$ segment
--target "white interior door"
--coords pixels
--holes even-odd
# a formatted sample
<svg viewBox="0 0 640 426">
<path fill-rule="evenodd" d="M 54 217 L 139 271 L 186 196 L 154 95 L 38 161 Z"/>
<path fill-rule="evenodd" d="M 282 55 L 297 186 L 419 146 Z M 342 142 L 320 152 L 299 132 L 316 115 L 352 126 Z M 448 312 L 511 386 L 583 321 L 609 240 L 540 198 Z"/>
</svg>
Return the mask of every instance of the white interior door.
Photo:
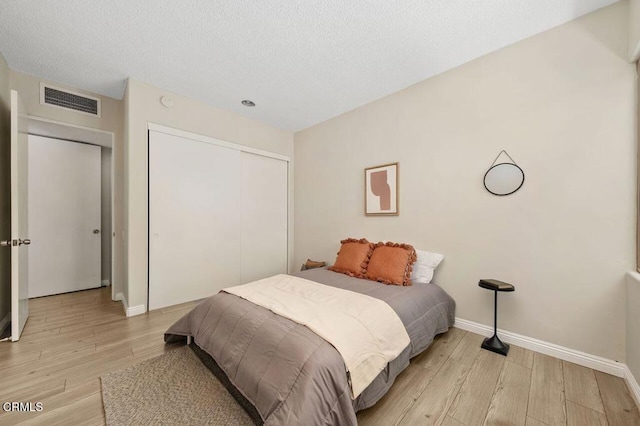
<svg viewBox="0 0 640 426">
<path fill-rule="evenodd" d="M 18 341 L 25 325 L 29 314 L 28 303 L 28 271 L 29 249 L 28 198 L 28 154 L 27 131 L 26 111 L 17 92 L 12 90 L 11 95 L 11 195 L 11 328 L 11 341 Z"/>
<path fill-rule="evenodd" d="M 149 309 L 155 309 L 207 297 L 216 293 L 222 288 L 240 283 L 240 210 L 241 206 L 240 187 L 240 151 L 150 130 L 149 138 Z"/>
<path fill-rule="evenodd" d="M 288 246 L 288 165 L 287 161 L 246 152 L 242 152 L 242 205 L 241 212 L 242 216 L 241 233 L 241 282 L 245 283 L 287 272 Z"/>
<path fill-rule="evenodd" d="M 38 136 L 28 135 L 29 155 L 29 211 L 30 235 L 34 242 L 30 249 L 29 270 L 29 297 L 35 297 L 100 287 L 101 280 L 101 148 L 97 146 Z"/>
</svg>

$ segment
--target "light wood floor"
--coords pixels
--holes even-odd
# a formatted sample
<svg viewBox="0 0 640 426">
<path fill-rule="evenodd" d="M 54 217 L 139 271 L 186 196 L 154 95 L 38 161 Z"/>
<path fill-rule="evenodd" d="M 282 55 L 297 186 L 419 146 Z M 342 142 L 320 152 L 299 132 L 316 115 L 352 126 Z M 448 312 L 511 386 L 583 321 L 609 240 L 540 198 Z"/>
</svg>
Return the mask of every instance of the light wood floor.
<svg viewBox="0 0 640 426">
<path fill-rule="evenodd" d="M 414 359 L 408 369 L 400 375 L 390 392 L 375 406 L 358 414 L 360 425 L 479 425 L 483 424 L 504 425 L 640 425 L 640 416 L 622 379 L 513 346 L 507 358 L 479 349 L 482 337 L 452 327 L 449 332 L 439 336 L 427 351 Z M 104 424 L 99 377 L 176 348 L 162 343 L 163 332 L 175 321 L 192 308 L 194 304 L 186 304 L 126 319 L 120 302 L 110 301 L 110 289 L 100 289 L 30 300 L 31 315 L 21 339 L 18 343 L 0 342 L 0 401 L 43 402 L 44 410 L 38 413 L 0 413 L 0 424 Z"/>
</svg>

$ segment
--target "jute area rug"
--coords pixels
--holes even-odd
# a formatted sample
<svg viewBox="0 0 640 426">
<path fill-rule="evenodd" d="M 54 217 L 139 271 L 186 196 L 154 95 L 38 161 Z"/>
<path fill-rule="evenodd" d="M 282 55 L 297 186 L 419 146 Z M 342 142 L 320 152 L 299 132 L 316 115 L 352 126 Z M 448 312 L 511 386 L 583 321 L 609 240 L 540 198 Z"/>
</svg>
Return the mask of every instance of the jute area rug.
<svg viewBox="0 0 640 426">
<path fill-rule="evenodd" d="M 123 370 L 111 373 L 101 377 L 103 403 L 108 425 L 254 425 L 249 416 L 211 372 L 203 364 L 190 348 L 185 346 Z"/>
</svg>

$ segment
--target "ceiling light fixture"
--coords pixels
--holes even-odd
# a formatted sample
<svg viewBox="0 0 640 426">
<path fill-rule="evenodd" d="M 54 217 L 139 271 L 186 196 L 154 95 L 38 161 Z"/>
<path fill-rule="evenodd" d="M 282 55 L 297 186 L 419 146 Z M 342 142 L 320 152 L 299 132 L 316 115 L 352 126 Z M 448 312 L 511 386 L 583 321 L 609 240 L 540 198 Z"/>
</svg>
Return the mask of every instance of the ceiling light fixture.
<svg viewBox="0 0 640 426">
<path fill-rule="evenodd" d="M 249 107 L 255 107 L 256 105 L 253 101 L 249 100 L 242 100 L 242 105 Z"/>
</svg>

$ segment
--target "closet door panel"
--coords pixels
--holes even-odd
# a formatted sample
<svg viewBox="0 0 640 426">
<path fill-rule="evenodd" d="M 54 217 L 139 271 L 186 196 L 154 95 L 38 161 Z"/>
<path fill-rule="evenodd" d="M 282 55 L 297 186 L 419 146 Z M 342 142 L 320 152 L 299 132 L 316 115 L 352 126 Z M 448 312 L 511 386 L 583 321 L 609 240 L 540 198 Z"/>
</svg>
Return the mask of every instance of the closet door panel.
<svg viewBox="0 0 640 426">
<path fill-rule="evenodd" d="M 241 256 L 241 282 L 245 283 L 273 275 L 287 272 L 288 240 L 287 230 L 288 226 L 288 165 L 286 161 L 244 152 L 241 157 L 242 161 Z"/>
<path fill-rule="evenodd" d="M 149 309 L 155 309 L 207 297 L 216 293 L 222 288 L 240 283 L 241 255 L 240 238 L 241 214 L 241 151 L 153 131 L 149 135 Z"/>
</svg>

